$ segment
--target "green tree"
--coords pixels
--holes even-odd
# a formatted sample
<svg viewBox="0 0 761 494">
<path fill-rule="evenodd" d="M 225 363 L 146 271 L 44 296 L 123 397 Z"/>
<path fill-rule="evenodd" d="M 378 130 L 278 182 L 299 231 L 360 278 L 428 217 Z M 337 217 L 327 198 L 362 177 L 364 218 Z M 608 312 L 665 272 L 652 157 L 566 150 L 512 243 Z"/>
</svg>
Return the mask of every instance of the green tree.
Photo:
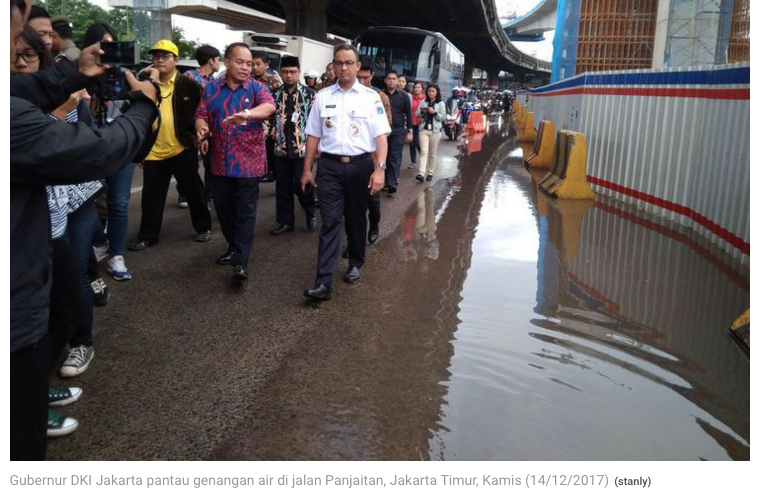
<svg viewBox="0 0 761 494">
<path fill-rule="evenodd" d="M 187 40 L 184 35 L 184 31 L 182 28 L 172 26 L 172 41 L 178 46 L 180 59 L 195 58 L 195 51 L 201 46 L 196 40 Z"/>
</svg>

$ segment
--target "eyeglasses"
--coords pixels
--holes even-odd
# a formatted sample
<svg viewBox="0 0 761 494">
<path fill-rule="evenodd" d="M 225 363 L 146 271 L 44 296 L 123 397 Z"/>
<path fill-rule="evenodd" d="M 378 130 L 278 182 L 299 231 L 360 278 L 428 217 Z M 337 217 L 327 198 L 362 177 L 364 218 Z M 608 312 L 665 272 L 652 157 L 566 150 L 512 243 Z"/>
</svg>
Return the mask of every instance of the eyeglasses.
<svg viewBox="0 0 761 494">
<path fill-rule="evenodd" d="M 333 65 L 338 68 L 345 67 L 350 68 L 350 67 L 359 62 L 353 61 L 333 61 Z"/>
<path fill-rule="evenodd" d="M 299 71 L 298 69 L 294 70 L 281 69 L 281 74 L 286 75 L 295 75 L 299 73 Z"/>
<path fill-rule="evenodd" d="M 18 61 L 19 58 L 23 59 L 27 63 L 31 63 L 39 61 L 40 57 L 37 52 L 31 51 L 32 52 L 17 53 L 15 58 L 14 63 Z"/>
<path fill-rule="evenodd" d="M 168 60 L 174 57 L 175 56 L 171 53 L 153 53 L 152 55 L 152 59 L 155 60 Z"/>
</svg>

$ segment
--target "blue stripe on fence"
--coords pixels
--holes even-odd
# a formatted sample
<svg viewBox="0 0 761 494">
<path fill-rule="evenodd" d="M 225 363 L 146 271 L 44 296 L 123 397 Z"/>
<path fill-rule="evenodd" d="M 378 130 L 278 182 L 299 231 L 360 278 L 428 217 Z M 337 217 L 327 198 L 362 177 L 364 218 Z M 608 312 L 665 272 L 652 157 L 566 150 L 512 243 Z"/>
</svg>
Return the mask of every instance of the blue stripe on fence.
<svg viewBox="0 0 761 494">
<path fill-rule="evenodd" d="M 714 85 L 737 84 L 750 84 L 750 66 L 715 70 L 681 71 L 662 71 L 654 72 L 585 74 L 532 90 L 533 93 L 542 93 L 590 85 Z"/>
</svg>

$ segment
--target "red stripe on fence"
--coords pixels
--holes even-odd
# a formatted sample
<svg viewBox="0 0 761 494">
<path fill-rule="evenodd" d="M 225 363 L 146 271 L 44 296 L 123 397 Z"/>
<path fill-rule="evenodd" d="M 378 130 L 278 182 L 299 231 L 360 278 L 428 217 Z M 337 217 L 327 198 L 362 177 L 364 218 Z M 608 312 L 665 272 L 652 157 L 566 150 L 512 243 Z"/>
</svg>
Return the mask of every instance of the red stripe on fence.
<svg viewBox="0 0 761 494">
<path fill-rule="evenodd" d="M 750 88 L 730 89 L 686 88 L 638 88 L 616 87 L 611 88 L 593 87 L 581 87 L 565 90 L 560 90 L 555 92 L 537 93 L 532 93 L 531 97 L 544 97 L 583 94 L 608 95 L 635 96 L 668 97 L 731 100 L 750 100 Z"/>
<path fill-rule="evenodd" d="M 587 174 L 587 180 L 591 183 L 652 204 L 670 211 L 686 216 L 707 229 L 736 248 L 740 250 L 743 254 L 750 255 L 750 244 L 741 238 L 722 227 L 701 214 L 689 208 L 658 197 L 591 176 Z"/>
<path fill-rule="evenodd" d="M 750 281 L 727 263 L 722 260 L 708 249 L 701 245 L 693 239 L 684 234 L 622 210 L 607 204 L 596 202 L 594 208 L 610 213 L 648 229 L 682 243 L 722 271 L 729 279 L 745 291 L 750 293 Z"/>
</svg>

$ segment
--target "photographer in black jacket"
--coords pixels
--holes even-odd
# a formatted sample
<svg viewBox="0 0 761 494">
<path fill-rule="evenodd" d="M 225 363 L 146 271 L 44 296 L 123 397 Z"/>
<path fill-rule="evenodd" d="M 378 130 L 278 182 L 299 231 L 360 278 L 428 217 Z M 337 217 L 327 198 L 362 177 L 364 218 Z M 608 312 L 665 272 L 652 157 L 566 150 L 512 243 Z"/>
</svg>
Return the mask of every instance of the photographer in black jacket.
<svg viewBox="0 0 761 494">
<path fill-rule="evenodd" d="M 11 270 L 10 274 L 11 302 L 10 344 L 11 406 L 11 460 L 45 459 L 49 374 L 49 343 L 47 334 L 50 284 L 50 221 L 45 191 L 46 184 L 70 184 L 103 178 L 115 172 L 138 153 L 157 115 L 155 86 L 149 81 L 139 82 L 130 74 L 127 79 L 132 89 L 130 110 L 107 127 L 93 131 L 85 123 L 71 124 L 51 119 L 47 114 L 67 100 L 70 94 L 84 87 L 90 77 L 101 76 L 107 67 L 97 65 L 98 47 L 93 46 L 83 51 L 78 63 L 63 61 L 52 68 L 35 74 L 14 76 L 11 80 L 10 117 Z M 11 26 L 10 31 L 11 63 L 15 58 L 15 40 L 23 28 L 31 6 L 31 0 L 11 0 Z"/>
</svg>

